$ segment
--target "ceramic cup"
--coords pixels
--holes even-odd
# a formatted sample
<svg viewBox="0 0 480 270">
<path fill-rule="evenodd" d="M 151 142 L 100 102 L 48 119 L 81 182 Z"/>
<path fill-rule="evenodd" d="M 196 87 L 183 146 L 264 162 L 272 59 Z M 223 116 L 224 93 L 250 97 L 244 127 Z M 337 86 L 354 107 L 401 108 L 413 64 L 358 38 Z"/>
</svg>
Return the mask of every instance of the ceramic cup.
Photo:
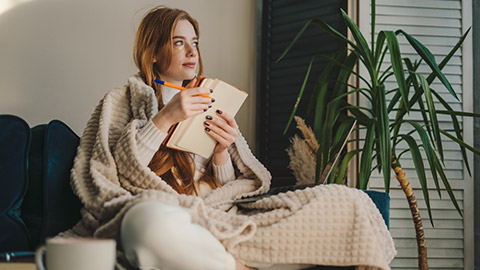
<svg viewBox="0 0 480 270">
<path fill-rule="evenodd" d="M 72 270 L 111 270 L 115 268 L 116 250 L 116 245 L 115 240 L 111 239 L 79 238 L 53 238 L 47 240 L 45 245 L 38 248 L 35 255 L 35 262 L 39 270 L 45 270 L 45 266 L 43 262 L 43 254 L 46 253 L 46 268 L 49 270 L 63 270 L 67 269 Z"/>
</svg>

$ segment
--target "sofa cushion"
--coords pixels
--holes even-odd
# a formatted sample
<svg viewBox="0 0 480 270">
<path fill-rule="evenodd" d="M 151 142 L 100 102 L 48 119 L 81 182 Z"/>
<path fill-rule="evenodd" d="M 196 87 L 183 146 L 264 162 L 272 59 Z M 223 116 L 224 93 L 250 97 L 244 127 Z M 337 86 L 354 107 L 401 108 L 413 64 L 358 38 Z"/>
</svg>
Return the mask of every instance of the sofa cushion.
<svg viewBox="0 0 480 270">
<path fill-rule="evenodd" d="M 24 250 L 28 248 L 28 231 L 20 216 L 20 207 L 26 191 L 28 182 L 27 161 L 30 143 L 30 130 L 28 124 L 19 117 L 11 115 L 0 115 L 0 171 L 2 172 L 0 180 L 0 217 L 0 251 L 11 251 Z"/>
<path fill-rule="evenodd" d="M 44 179 L 45 187 L 44 204 L 45 210 L 48 214 L 44 216 L 45 220 L 45 225 L 44 236 L 47 237 L 53 236 L 72 227 L 81 219 L 80 210 L 82 205 L 79 199 L 73 192 L 70 185 L 70 175 L 79 142 L 79 137 L 65 124 L 58 120 L 54 120 L 49 123 L 45 134 L 44 159 Z"/>
<path fill-rule="evenodd" d="M 26 195 L 23 201 L 22 208 L 22 218 L 30 232 L 30 243 L 31 249 L 34 249 L 40 241 L 40 237 L 42 233 L 43 215 L 43 206 L 44 202 L 43 199 L 44 195 L 43 190 L 43 165 L 44 135 L 47 125 L 43 123 L 42 125 L 38 125 L 31 129 L 31 134 L 32 136 L 29 155 L 29 164 L 28 169 L 29 179 L 29 183 Z"/>
<path fill-rule="evenodd" d="M 73 193 L 70 186 L 70 171 L 73 165 L 73 161 L 79 141 L 79 137 L 65 124 L 58 120 L 53 120 L 47 125 L 40 125 L 32 128 L 32 143 L 30 155 L 30 166 L 29 170 L 30 178 L 30 184 L 22 206 L 22 217 L 31 232 L 31 245 L 32 249 L 44 242 L 47 237 L 53 236 L 72 227 L 80 218 L 80 212 L 81 204 L 78 198 Z"/>
</svg>

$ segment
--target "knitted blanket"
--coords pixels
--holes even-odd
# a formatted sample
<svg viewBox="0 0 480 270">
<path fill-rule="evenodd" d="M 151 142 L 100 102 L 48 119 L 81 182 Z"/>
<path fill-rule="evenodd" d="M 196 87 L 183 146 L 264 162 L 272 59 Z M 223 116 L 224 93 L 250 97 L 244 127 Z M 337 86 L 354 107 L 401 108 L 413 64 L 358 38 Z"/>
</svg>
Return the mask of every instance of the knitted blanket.
<svg viewBox="0 0 480 270">
<path fill-rule="evenodd" d="M 96 107 L 81 138 L 71 175 L 72 187 L 83 203 L 82 218 L 70 231 L 62 233 L 60 237 L 75 236 L 113 238 L 118 242 L 118 268 L 129 267 L 123 256 L 120 240 L 120 224 L 125 213 L 134 205 L 140 202 L 153 200 L 186 208 L 192 216 L 192 221 L 208 229 L 234 256 L 243 261 L 265 263 L 292 263 L 334 265 L 354 265 L 371 269 L 389 269 L 389 263 L 396 253 L 392 239 L 379 212 L 374 204 L 364 192 L 339 185 L 320 186 L 281 194 L 250 203 L 239 209 L 231 203 L 235 199 L 264 193 L 269 189 L 271 176 L 267 169 L 254 157 L 241 133 L 228 150 L 235 168 L 237 179 L 201 197 L 179 194 L 148 168 L 136 139 L 136 135 L 158 111 L 158 105 L 153 89 L 145 84 L 137 74 L 129 78 L 127 85 L 108 92 Z"/>
</svg>

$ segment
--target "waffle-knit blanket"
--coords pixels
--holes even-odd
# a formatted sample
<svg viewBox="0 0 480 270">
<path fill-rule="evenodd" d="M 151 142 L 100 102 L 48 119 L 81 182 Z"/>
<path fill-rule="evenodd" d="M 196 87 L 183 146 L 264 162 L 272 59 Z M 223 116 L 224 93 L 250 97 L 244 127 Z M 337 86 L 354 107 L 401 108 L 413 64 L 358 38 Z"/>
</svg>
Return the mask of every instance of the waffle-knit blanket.
<svg viewBox="0 0 480 270">
<path fill-rule="evenodd" d="M 264 263 L 291 263 L 333 265 L 354 265 L 368 269 L 389 269 L 389 264 L 396 253 L 392 239 L 379 212 L 374 204 L 364 192 L 339 185 L 328 185 L 280 194 L 248 204 L 241 210 L 231 204 L 234 199 L 264 193 L 269 189 L 271 176 L 264 166 L 255 158 L 241 133 L 228 149 L 236 171 L 237 179 L 213 191 L 203 198 L 178 194 L 146 166 L 149 160 L 145 160 L 140 150 L 146 148 L 137 144 L 136 136 L 153 116 L 158 112 L 157 100 L 153 89 L 144 83 L 137 74 L 129 78 L 127 85 L 108 92 L 96 107 L 81 138 L 71 177 L 72 187 L 83 203 L 82 218 L 73 228 L 59 236 L 107 237 L 117 239 L 119 267 L 128 267 L 123 257 L 120 240 L 120 223 L 126 211 L 139 202 L 153 200 L 186 208 L 192 215 L 192 220 L 210 231 L 237 258 L 244 261 Z M 159 143 L 151 148 L 158 149 Z"/>
</svg>

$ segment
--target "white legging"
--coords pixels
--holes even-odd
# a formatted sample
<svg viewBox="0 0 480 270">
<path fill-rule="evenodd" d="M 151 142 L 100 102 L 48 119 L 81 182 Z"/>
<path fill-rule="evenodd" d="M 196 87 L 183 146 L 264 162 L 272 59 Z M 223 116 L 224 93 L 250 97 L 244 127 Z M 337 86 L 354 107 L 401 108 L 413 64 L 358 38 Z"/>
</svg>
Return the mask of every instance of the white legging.
<svg viewBox="0 0 480 270">
<path fill-rule="evenodd" d="M 134 206 L 126 213 L 121 225 L 121 239 L 127 260 L 134 266 L 140 269 L 171 270 L 189 270 L 194 269 L 217 270 L 235 270 L 235 258 L 227 252 L 223 245 L 206 229 L 191 222 L 191 215 L 181 207 L 168 205 L 157 202 L 143 202 Z"/>
</svg>

